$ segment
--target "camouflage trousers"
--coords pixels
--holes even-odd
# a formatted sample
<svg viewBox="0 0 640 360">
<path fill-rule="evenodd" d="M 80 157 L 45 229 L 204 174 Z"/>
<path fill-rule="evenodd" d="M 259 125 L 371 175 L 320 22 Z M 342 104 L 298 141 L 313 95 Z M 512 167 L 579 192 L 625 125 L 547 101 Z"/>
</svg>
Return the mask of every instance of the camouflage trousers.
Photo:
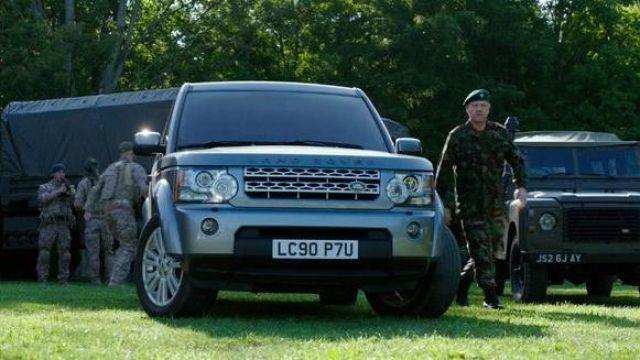
<svg viewBox="0 0 640 360">
<path fill-rule="evenodd" d="M 57 244 L 58 262 L 58 275 L 57 277 L 59 281 L 67 281 L 69 277 L 69 271 L 71 259 L 70 249 L 71 241 L 70 231 L 67 225 L 62 223 L 53 223 L 40 226 L 38 245 L 39 250 L 38 259 L 36 267 L 37 274 L 39 282 L 48 280 L 50 268 L 50 263 L 51 251 L 54 245 Z"/>
<path fill-rule="evenodd" d="M 458 249 L 461 262 L 461 277 L 468 276 L 475 277 L 475 273 L 474 269 L 473 262 L 470 257 L 464 232 L 461 221 L 454 219 L 449 227 L 457 242 Z"/>
<path fill-rule="evenodd" d="M 135 255 L 137 247 L 137 226 L 133 209 L 129 206 L 113 206 L 105 208 L 105 218 L 111 233 L 119 242 L 119 246 L 113 258 L 112 265 L 110 284 L 117 285 L 124 283 L 129 273 L 132 261 Z"/>
<path fill-rule="evenodd" d="M 114 242 L 110 232 L 106 226 L 105 221 L 101 218 L 92 218 L 85 224 L 85 244 L 88 263 L 87 275 L 93 282 L 97 282 L 101 281 L 101 267 L 104 268 L 105 279 L 109 280 L 111 272 L 111 265 L 113 254 L 113 248 Z"/>
<path fill-rule="evenodd" d="M 475 266 L 476 279 L 480 287 L 484 289 L 492 288 L 496 288 L 495 275 L 495 257 L 494 253 L 505 232 L 506 222 L 505 218 L 501 214 L 498 216 L 494 216 L 486 218 L 478 218 L 466 219 L 462 221 L 465 236 L 469 255 L 469 259 L 462 270 L 461 276 L 464 276 L 473 271 Z"/>
</svg>

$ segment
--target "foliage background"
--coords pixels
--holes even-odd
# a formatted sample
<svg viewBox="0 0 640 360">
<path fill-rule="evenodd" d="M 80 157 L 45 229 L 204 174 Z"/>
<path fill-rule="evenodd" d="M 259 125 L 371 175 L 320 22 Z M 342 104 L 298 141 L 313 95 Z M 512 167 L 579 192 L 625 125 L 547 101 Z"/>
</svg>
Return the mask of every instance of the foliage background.
<svg viewBox="0 0 640 360">
<path fill-rule="evenodd" d="M 436 159 L 447 132 L 465 119 L 461 101 L 471 89 L 485 87 L 494 94 L 492 120 L 501 122 L 509 115 L 519 116 L 524 130 L 575 129 L 613 132 L 627 139 L 640 139 L 640 0 L 191 0 L 4 0 L 0 2 L 0 108 L 11 101 L 42 99 L 178 86 L 184 82 L 231 80 L 290 80 L 361 87 L 371 97 L 381 114 L 408 125 L 414 135 L 422 139 L 428 158 Z"/>
</svg>

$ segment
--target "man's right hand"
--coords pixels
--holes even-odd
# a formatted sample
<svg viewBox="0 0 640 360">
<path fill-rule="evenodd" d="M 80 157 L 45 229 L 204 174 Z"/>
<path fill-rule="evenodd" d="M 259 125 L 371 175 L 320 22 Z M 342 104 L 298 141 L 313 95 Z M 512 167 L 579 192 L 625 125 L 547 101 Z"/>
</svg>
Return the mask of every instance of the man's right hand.
<svg viewBox="0 0 640 360">
<path fill-rule="evenodd" d="M 83 216 L 85 220 L 85 221 L 89 221 L 90 220 L 92 216 L 90 212 L 86 211 L 85 210 L 84 216 Z"/>
<path fill-rule="evenodd" d="M 452 221 L 452 213 L 450 208 L 445 207 L 444 210 L 444 220 L 446 225 L 450 225 Z"/>
</svg>

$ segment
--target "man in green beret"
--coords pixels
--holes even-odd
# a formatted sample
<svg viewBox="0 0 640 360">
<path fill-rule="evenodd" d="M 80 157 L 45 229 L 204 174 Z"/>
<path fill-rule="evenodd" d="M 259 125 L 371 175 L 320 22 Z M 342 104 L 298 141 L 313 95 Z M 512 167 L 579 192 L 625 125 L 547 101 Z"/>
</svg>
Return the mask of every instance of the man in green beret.
<svg viewBox="0 0 640 360">
<path fill-rule="evenodd" d="M 453 214 L 460 222 L 470 258 L 461 271 L 461 282 L 472 278 L 475 264 L 475 277 L 484 294 L 484 306 L 493 309 L 503 308 L 498 296 L 495 278 L 495 265 L 494 252 L 505 231 L 506 219 L 503 198 L 502 172 L 505 161 L 512 166 L 516 188 L 515 195 L 524 207 L 526 203 L 526 176 L 522 159 L 517 148 L 513 143 L 506 129 L 498 123 L 488 121 L 491 104 L 490 93 L 484 89 L 478 89 L 471 92 L 463 102 L 468 118 L 466 122 L 454 128 L 447 137 L 436 175 L 436 185 L 445 207 L 445 220 L 450 224 Z M 458 295 L 458 304 L 468 304 L 466 290 L 463 286 Z"/>
</svg>

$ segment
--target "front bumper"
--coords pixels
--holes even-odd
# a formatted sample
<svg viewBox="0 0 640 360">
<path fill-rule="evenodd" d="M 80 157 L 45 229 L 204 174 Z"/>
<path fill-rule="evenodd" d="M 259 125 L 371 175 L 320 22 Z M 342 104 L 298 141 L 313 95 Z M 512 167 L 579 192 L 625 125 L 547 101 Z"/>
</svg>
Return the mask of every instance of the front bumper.
<svg viewBox="0 0 640 360">
<path fill-rule="evenodd" d="M 305 238 L 313 239 L 316 233 L 321 240 L 332 233 L 341 234 L 339 240 L 359 240 L 361 249 L 377 246 L 374 242 L 376 235 L 370 235 L 371 232 L 385 233 L 388 240 L 385 257 L 431 258 L 439 255 L 434 231 L 436 212 L 432 210 L 410 211 L 404 209 L 398 210 L 358 210 L 334 209 L 330 210 L 308 209 L 254 209 L 226 207 L 215 207 L 207 205 L 179 205 L 175 207 L 175 215 L 178 239 L 166 239 L 180 242 L 179 247 L 182 251 L 181 255 L 234 255 L 244 240 L 245 229 L 262 229 L 264 233 L 272 229 L 282 229 L 271 237 L 299 239 L 300 233 L 305 233 Z M 201 222 L 207 218 L 214 218 L 219 225 L 219 230 L 214 235 L 207 235 L 201 231 Z M 407 227 L 412 221 L 422 226 L 423 234 L 416 239 L 411 238 L 407 233 Z M 261 236 L 261 241 L 271 240 L 267 234 Z M 383 255 L 376 251 L 378 257 Z M 267 247 L 271 249 L 270 242 Z"/>
</svg>

